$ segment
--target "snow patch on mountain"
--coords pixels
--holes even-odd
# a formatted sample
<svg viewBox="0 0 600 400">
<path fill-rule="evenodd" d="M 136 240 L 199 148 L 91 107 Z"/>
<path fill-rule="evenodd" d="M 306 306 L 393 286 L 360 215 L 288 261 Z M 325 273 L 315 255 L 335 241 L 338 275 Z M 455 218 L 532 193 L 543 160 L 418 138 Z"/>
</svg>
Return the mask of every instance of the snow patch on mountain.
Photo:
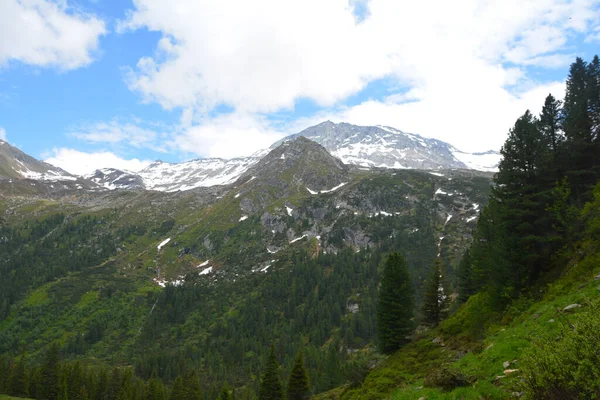
<svg viewBox="0 0 600 400">
<path fill-rule="evenodd" d="M 465 164 L 468 168 L 481 171 L 494 172 L 498 171 L 498 167 L 501 159 L 501 155 L 497 152 L 493 151 L 490 151 L 482 153 L 467 153 L 454 149 L 453 153 L 454 157 Z"/>
<path fill-rule="evenodd" d="M 162 247 L 166 245 L 166 244 L 170 242 L 171 238 L 168 238 L 166 239 L 157 246 L 157 250 L 160 251 Z"/>
<path fill-rule="evenodd" d="M 138 173 L 143 180 L 147 189 L 171 192 L 188 190 L 200 187 L 206 187 L 233 183 L 237 179 L 260 159 L 253 157 L 246 158 L 236 158 L 228 160 L 211 158 L 191 160 L 187 162 L 176 164 L 161 162 L 155 162 Z"/>
</svg>

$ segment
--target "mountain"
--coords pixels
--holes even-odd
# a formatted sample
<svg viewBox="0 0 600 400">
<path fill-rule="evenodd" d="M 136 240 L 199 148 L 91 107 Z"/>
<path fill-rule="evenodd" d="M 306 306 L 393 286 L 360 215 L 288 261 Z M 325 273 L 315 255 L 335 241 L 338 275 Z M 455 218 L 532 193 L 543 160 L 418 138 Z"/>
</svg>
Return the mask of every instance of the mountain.
<svg viewBox="0 0 600 400">
<path fill-rule="evenodd" d="M 150 190 L 105 190 L 101 185 L 137 185 L 133 173 L 125 180 L 126 171 L 106 170 L 89 178 L 99 190 L 79 190 L 50 182 L 21 180 L 17 183 L 0 182 L 0 277 L 0 336 L 0 354 L 13 355 L 27 342 L 29 359 L 39 361 L 52 342 L 60 343 L 64 357 L 106 365 L 133 365 L 135 375 L 148 379 L 155 370 L 166 383 L 189 368 L 201 370 L 203 385 L 209 393 L 226 379 L 236 385 L 236 398 L 251 398 L 263 365 L 262 351 L 273 341 L 286 359 L 292 360 L 301 342 L 306 350 L 307 366 L 331 364 L 340 378 L 342 364 L 349 363 L 374 339 L 375 299 L 381 259 L 390 251 L 402 251 L 408 260 L 416 291 L 420 291 L 438 254 L 448 271 L 448 279 L 454 283 L 457 262 L 471 239 L 470 233 L 490 190 L 490 174 L 465 170 L 435 171 L 353 168 L 330 154 L 325 147 L 303 136 L 281 143 L 236 177 L 228 184 L 169 192 Z M 309 373 L 315 391 L 319 393 L 343 382 L 311 366 Z M 343 359 L 330 352 L 332 348 L 342 349 Z M 160 164 L 148 168 L 156 171 Z"/>
<path fill-rule="evenodd" d="M 84 176 L 87 179 L 95 183 L 108 189 L 145 189 L 145 184 L 141 176 L 132 172 L 111 168 L 98 169 L 92 174 Z"/>
<path fill-rule="evenodd" d="M 229 159 L 209 158 L 193 160 L 181 163 L 166 163 L 159 160 L 137 173 L 109 169 L 99 170 L 89 176 L 93 181 L 109 189 L 123 189 L 144 188 L 153 190 L 170 192 L 232 183 L 260 161 L 263 156 L 283 143 L 302 137 L 307 138 L 321 145 L 327 151 L 347 165 L 355 165 L 365 168 L 415 169 L 430 170 L 467 169 L 492 172 L 496 170 L 500 157 L 499 152 L 469 153 L 460 151 L 449 144 L 438 140 L 425 138 L 418 135 L 403 132 L 393 128 L 378 126 L 358 126 L 345 123 L 337 124 L 327 121 L 285 138 L 275 143 L 268 149 L 257 152 L 251 156 Z"/>
<path fill-rule="evenodd" d="M 482 153 L 468 153 L 460 151 L 449 144 L 439 140 L 425 138 L 419 135 L 403 132 L 394 128 L 382 126 L 358 126 L 345 123 L 335 124 L 329 120 L 320 124 L 306 129 L 282 140 L 285 141 L 301 136 L 308 138 L 322 145 L 333 155 L 339 158 L 345 163 L 369 167 L 435 170 L 442 169 L 471 169 L 483 171 L 496 171 L 500 158 L 500 153 L 493 151 Z"/>
<path fill-rule="evenodd" d="M 206 187 L 231 183 L 239 177 L 251 166 L 260 160 L 260 156 L 265 152 L 248 157 L 228 159 L 213 158 L 197 159 L 181 163 L 167 163 L 160 161 L 155 162 L 139 172 L 138 174 L 142 179 L 147 189 L 172 192 L 173 191 L 194 189 L 200 187 Z"/>
<path fill-rule="evenodd" d="M 256 164 L 267 151 L 257 153 L 250 157 L 227 159 L 213 158 L 197 159 L 180 163 L 170 163 L 157 161 L 137 173 L 110 168 L 101 169 L 84 177 L 108 189 L 144 189 L 168 192 L 183 191 L 203 187 L 207 187 L 232 183 L 252 166 Z"/>
<path fill-rule="evenodd" d="M 44 162 L 38 160 L 26 154 L 20 150 L 12 146 L 6 141 L 0 140 L 0 179 L 4 178 L 29 179 L 47 181 L 76 181 L 78 178 L 61 169 Z"/>
</svg>

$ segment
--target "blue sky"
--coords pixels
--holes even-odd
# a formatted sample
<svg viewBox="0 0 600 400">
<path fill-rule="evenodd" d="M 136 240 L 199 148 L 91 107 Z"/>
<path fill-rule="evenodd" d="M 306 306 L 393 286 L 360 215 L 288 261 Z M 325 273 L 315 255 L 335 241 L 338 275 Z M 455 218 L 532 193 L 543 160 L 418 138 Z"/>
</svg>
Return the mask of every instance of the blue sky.
<svg viewBox="0 0 600 400">
<path fill-rule="evenodd" d="M 578 55 L 588 60 L 600 50 L 600 5 L 598 1 L 576 0 L 449 2 L 400 2 L 392 0 L 311 0 L 282 2 L 278 0 L 237 1 L 153 0 L 6 0 L 0 3 L 0 136 L 35 157 L 45 159 L 74 173 L 85 173 L 104 166 L 138 170 L 155 158 L 173 162 L 199 157 L 228 157 L 248 155 L 285 136 L 327 119 L 365 125 L 380 124 L 444 140 L 466 151 L 498 150 L 515 118 L 528 108 L 537 113 L 549 91 L 562 98 L 569 63 Z"/>
</svg>

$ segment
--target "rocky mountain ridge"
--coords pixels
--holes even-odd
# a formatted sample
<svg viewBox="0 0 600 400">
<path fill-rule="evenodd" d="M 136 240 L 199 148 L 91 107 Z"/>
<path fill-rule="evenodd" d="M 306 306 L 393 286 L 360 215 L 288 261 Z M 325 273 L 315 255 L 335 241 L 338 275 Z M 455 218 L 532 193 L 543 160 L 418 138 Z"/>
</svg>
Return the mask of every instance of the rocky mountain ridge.
<svg viewBox="0 0 600 400">
<path fill-rule="evenodd" d="M 394 128 L 379 126 L 361 126 L 327 121 L 275 142 L 270 148 L 258 152 L 249 157 L 242 157 L 230 159 L 208 158 L 192 160 L 180 163 L 170 163 L 158 161 L 138 172 L 125 171 L 113 168 L 104 168 L 82 177 L 101 188 L 109 189 L 150 190 L 170 192 L 190 190 L 197 188 L 231 184 L 258 165 L 265 155 L 282 144 L 303 137 L 321 145 L 323 149 L 346 164 L 364 168 L 415 169 L 436 171 L 458 169 L 467 169 L 492 172 L 496 170 L 500 156 L 498 152 L 470 153 L 462 152 L 445 142 L 403 132 Z M 76 180 L 76 177 L 60 169 L 29 157 L 29 167 L 19 169 L 23 154 L 0 160 L 0 175 L 17 178 L 24 178 L 42 180 Z"/>
</svg>

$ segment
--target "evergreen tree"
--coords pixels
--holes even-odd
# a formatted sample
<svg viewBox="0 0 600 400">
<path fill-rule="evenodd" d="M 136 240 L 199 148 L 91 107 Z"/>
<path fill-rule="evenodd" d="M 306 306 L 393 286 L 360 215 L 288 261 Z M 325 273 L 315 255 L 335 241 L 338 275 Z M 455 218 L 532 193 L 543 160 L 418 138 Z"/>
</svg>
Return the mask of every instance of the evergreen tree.
<svg viewBox="0 0 600 400">
<path fill-rule="evenodd" d="M 309 398 L 309 392 L 310 392 L 308 375 L 304 363 L 304 358 L 302 350 L 300 350 L 295 359 L 288 382 L 287 389 L 287 399 L 292 400 L 303 400 Z"/>
<path fill-rule="evenodd" d="M 28 377 L 25 368 L 23 359 L 13 364 L 9 378 L 9 395 L 17 397 L 28 397 Z"/>
<path fill-rule="evenodd" d="M 165 400 L 166 398 L 164 387 L 162 383 L 158 378 L 154 376 L 148 382 L 146 394 L 145 399 L 148 400 Z M 185 396 L 185 400 L 189 399 Z"/>
<path fill-rule="evenodd" d="M 259 388 L 259 400 L 282 400 L 284 396 L 282 385 L 279 374 L 279 365 L 276 359 L 274 346 L 271 345 L 266 367 Z"/>
<path fill-rule="evenodd" d="M 592 60 L 588 65 L 588 84 L 587 88 L 588 96 L 588 110 L 590 117 L 592 141 L 596 143 L 600 141 L 600 58 L 596 54 Z"/>
<path fill-rule="evenodd" d="M 600 161 L 598 156 L 600 149 L 600 144 L 597 139 L 597 126 L 595 122 L 598 104 L 598 76 L 599 62 L 596 56 L 593 62 L 589 65 L 579 57 L 571 66 L 567 80 L 564 107 L 564 129 L 566 140 L 566 151 L 568 155 L 566 162 L 567 176 L 576 199 L 580 205 L 592 199 L 592 190 L 599 177 Z"/>
<path fill-rule="evenodd" d="M 183 399 L 184 397 L 185 391 L 184 387 L 183 378 L 179 375 L 175 380 L 173 384 L 171 392 L 169 398 L 169 400 L 176 400 Z"/>
<path fill-rule="evenodd" d="M 553 161 L 556 161 L 556 155 L 563 140 L 562 133 L 562 104 L 560 100 L 556 100 L 550 93 L 546 98 L 539 119 L 539 129 L 544 138 L 545 145 L 549 148 L 553 157 Z"/>
<path fill-rule="evenodd" d="M 380 350 L 386 354 L 390 354 L 397 350 L 409 341 L 408 336 L 412 333 L 414 326 L 412 319 L 414 314 L 414 301 L 411 283 L 404 257 L 398 253 L 393 253 L 388 258 L 385 264 L 381 280 L 379 291 L 379 299 L 377 307 L 377 331 Z"/>
<path fill-rule="evenodd" d="M 495 178 L 496 185 L 490 197 L 490 207 L 495 208 L 497 216 L 494 220 L 496 235 L 494 246 L 495 256 L 505 260 L 504 268 L 490 268 L 489 273 L 493 284 L 494 294 L 499 306 L 508 299 L 519 295 L 524 288 L 537 279 L 547 262 L 551 250 L 547 236 L 551 229 L 551 223 L 546 207 L 550 193 L 546 189 L 541 177 L 545 172 L 542 167 L 547 154 L 547 149 L 535 118 L 528 111 L 517 120 L 501 150 L 503 158 L 499 166 L 499 171 Z"/>
<path fill-rule="evenodd" d="M 423 304 L 423 319 L 425 324 L 435 327 L 439 324 L 446 309 L 448 302 L 447 296 L 445 295 L 442 283 L 442 266 L 439 258 L 435 260 L 435 265 L 428 281 L 424 295 Z"/>
<path fill-rule="evenodd" d="M 474 281 L 474 276 L 472 268 L 471 251 L 470 249 L 467 249 L 463 255 L 459 264 L 458 269 L 458 300 L 462 303 L 466 302 L 468 298 L 477 292 L 477 288 Z"/>
<path fill-rule="evenodd" d="M 222 388 L 218 400 L 232 400 L 232 396 L 231 394 L 228 386 L 227 383 L 225 383 Z"/>
<path fill-rule="evenodd" d="M 194 369 L 186 374 L 183 379 L 184 393 L 184 400 L 200 400 L 202 397 L 202 391 L 198 375 Z"/>
<path fill-rule="evenodd" d="M 60 351 L 57 344 L 53 343 L 48 350 L 41 370 L 41 400 L 56 400 L 59 395 L 59 373 Z"/>
</svg>

